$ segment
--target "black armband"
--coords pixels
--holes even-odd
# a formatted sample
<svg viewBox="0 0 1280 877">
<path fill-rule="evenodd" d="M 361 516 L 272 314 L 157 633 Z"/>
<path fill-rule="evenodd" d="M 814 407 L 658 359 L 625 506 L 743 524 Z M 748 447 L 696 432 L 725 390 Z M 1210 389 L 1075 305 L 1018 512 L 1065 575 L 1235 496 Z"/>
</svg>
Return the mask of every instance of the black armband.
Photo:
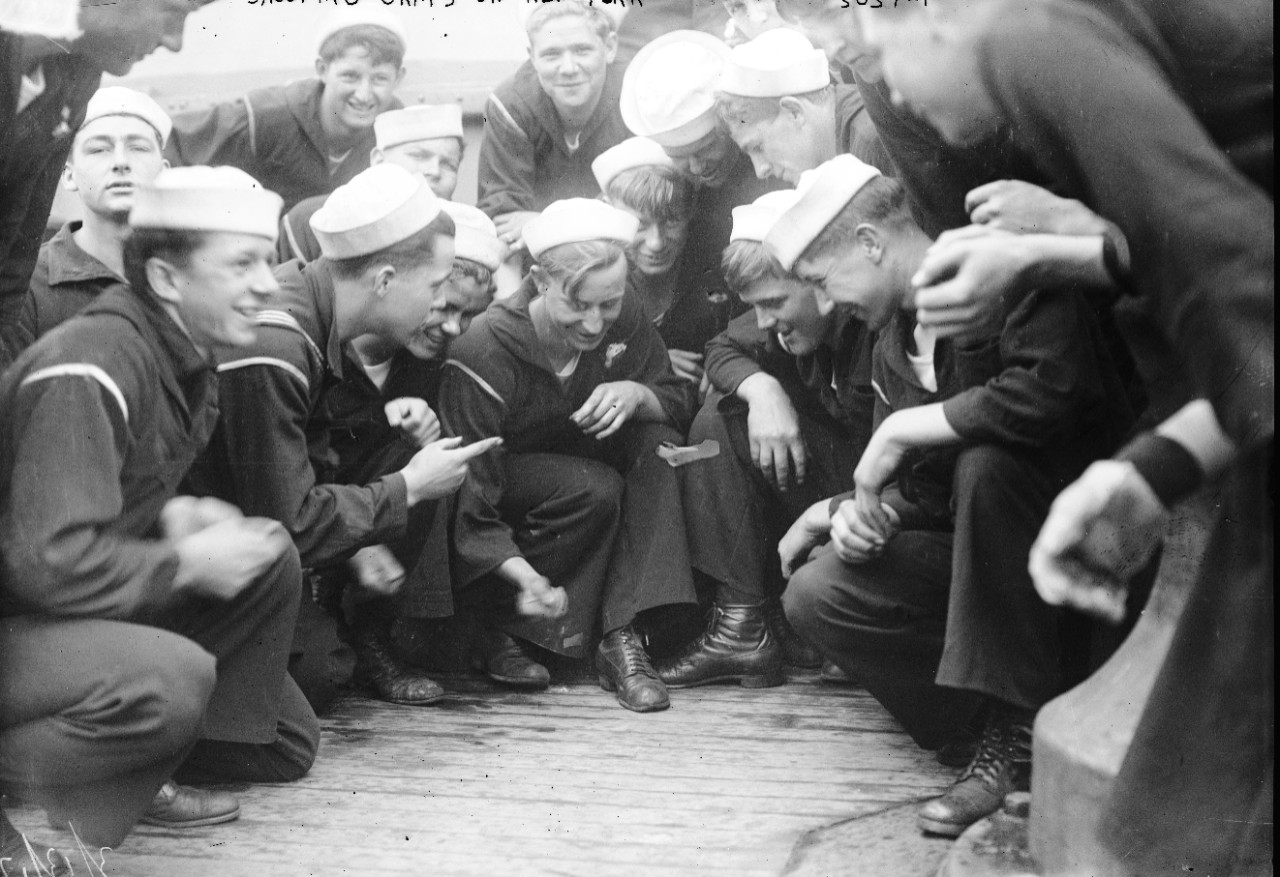
<svg viewBox="0 0 1280 877">
<path fill-rule="evenodd" d="M 1175 440 L 1151 432 L 1141 434 L 1118 452 L 1115 459 L 1132 463 L 1163 504 L 1168 507 L 1194 492 L 1204 480 L 1204 472 L 1198 460 L 1182 445 Z"/>
</svg>

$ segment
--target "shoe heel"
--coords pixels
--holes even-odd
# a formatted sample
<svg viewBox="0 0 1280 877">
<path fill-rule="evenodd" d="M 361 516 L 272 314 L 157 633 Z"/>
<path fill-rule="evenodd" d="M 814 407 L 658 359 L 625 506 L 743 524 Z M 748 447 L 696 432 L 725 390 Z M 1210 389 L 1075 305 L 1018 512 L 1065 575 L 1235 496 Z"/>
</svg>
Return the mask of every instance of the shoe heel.
<svg viewBox="0 0 1280 877">
<path fill-rule="evenodd" d="M 785 674 L 781 672 L 777 672 L 754 676 L 747 676 L 743 677 L 739 680 L 741 688 L 755 689 L 780 686 L 785 683 Z"/>
<path fill-rule="evenodd" d="M 616 684 L 605 675 L 598 675 L 598 681 L 601 688 L 606 691 L 611 692 L 616 691 Z"/>
</svg>

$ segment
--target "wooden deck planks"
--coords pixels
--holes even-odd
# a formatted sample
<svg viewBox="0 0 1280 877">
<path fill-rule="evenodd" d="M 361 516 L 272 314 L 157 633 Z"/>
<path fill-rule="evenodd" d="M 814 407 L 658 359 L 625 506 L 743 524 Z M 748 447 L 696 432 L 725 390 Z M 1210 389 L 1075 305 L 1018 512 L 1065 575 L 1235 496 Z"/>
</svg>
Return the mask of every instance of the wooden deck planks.
<svg viewBox="0 0 1280 877">
<path fill-rule="evenodd" d="M 442 706 L 415 710 L 350 697 L 326 721 L 320 757 L 310 775 L 299 783 L 243 789 L 241 819 L 232 824 L 180 833 L 140 827 L 118 850 L 106 851 L 106 874 L 122 877 L 213 877 L 265 874 L 304 877 L 356 874 L 393 875 L 648 877 L 695 875 L 777 875 L 804 832 L 852 818 L 868 816 L 938 793 L 953 776 L 914 746 L 875 702 L 862 691 L 821 687 L 809 673 L 786 687 L 757 691 L 725 687 L 673 692 L 673 709 L 653 716 L 629 713 L 593 684 L 559 685 L 537 696 L 501 691 L 471 676 L 445 681 L 451 696 Z M 68 836 L 47 829 L 38 811 L 25 810 L 13 820 L 34 838 L 68 845 Z"/>
</svg>

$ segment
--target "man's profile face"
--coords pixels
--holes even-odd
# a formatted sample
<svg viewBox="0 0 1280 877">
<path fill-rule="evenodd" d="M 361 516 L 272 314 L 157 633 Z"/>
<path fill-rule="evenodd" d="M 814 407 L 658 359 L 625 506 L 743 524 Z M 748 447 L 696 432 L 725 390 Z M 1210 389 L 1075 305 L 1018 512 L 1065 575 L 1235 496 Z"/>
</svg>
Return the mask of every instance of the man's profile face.
<svg viewBox="0 0 1280 877">
<path fill-rule="evenodd" d="M 197 345 L 204 348 L 249 346 L 257 337 L 256 316 L 279 290 L 271 269 L 275 249 L 273 240 L 257 235 L 227 232 L 209 232 L 204 235 L 201 246 L 191 253 L 185 263 L 172 266 L 173 285 L 179 296 L 175 304 L 183 324 Z"/>
<path fill-rule="evenodd" d="M 780 105 L 778 112 L 770 118 L 744 123 L 730 123 L 729 128 L 733 141 L 751 159 L 757 177 L 761 179 L 779 179 L 794 187 L 798 183 L 800 174 L 822 164 L 812 130 L 802 113 L 788 111 Z"/>
<path fill-rule="evenodd" d="M 87 211 L 122 223 L 126 220 L 138 187 L 150 183 L 166 165 L 156 129 L 139 117 L 126 115 L 110 115 L 95 119 L 83 126 L 76 136 L 64 175 L 64 187 L 77 192 Z"/>
<path fill-rule="evenodd" d="M 181 0 L 82 0 L 78 21 L 83 34 L 70 44 L 71 53 L 87 58 L 108 73 L 119 76 L 127 74 L 135 64 L 162 46 L 175 53 L 182 49 L 185 22 L 189 13 L 205 4 Z"/>
<path fill-rule="evenodd" d="M 825 314 L 820 311 L 815 297 L 813 285 L 795 278 L 769 278 L 753 284 L 740 293 L 741 300 L 753 308 L 760 329 L 775 335 L 783 348 L 792 355 L 801 356 L 812 354 L 827 339 L 834 316 L 830 310 Z"/>
</svg>

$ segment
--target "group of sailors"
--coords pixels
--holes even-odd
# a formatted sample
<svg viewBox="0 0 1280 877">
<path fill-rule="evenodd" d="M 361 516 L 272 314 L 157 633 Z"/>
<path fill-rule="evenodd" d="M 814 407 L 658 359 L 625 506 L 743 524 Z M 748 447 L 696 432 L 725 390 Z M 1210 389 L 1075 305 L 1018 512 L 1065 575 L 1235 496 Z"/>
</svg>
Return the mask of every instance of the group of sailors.
<svg viewBox="0 0 1280 877">
<path fill-rule="evenodd" d="M 951 789 L 919 810 L 922 831 L 955 837 L 1029 785 L 1035 713 L 1097 666 L 1118 640 L 1077 611 L 1127 626 L 1146 600 L 1170 508 L 1210 482 L 1224 490 L 1206 559 L 1104 824 L 1137 873 L 1245 873 L 1270 856 L 1273 684 L 1270 507 L 1274 346 L 1273 79 L 1269 5 L 1214 6 L 1205 0 L 974 0 L 847 9 L 839 0 L 731 0 L 715 22 L 681 0 L 618 9 L 575 0 L 536 4 L 525 20 L 530 56 L 486 101 L 476 207 L 453 201 L 466 144 L 458 106 L 403 106 L 395 95 L 411 38 L 401 19 L 371 5 L 335 10 L 316 36 L 316 76 L 171 117 L 147 94 L 98 82 L 161 45 L 180 50 L 187 0 L 83 6 L 77 35 L 56 40 L 0 30 L 0 365 L 0 786 L 91 846 L 118 846 L 137 822 L 180 829 L 236 819 L 239 801 L 210 783 L 296 781 L 318 756 L 321 714 L 349 680 L 384 702 L 428 706 L 446 695 L 429 670 L 406 662 L 392 631 L 420 619 L 467 618 L 478 668 L 505 687 L 545 690 L 558 657 L 591 660 L 602 687 L 639 714 L 680 706 L 679 689 L 708 684 L 783 685 L 788 664 L 866 688 L 920 745 L 962 770 Z M 0 816 L 6 873 L 70 873 L 50 844 L 29 842 Z M 40 243 L 57 186 L 78 196 L 84 216 Z M 670 643 L 679 619 L 702 612 L 701 634 Z"/>
</svg>

